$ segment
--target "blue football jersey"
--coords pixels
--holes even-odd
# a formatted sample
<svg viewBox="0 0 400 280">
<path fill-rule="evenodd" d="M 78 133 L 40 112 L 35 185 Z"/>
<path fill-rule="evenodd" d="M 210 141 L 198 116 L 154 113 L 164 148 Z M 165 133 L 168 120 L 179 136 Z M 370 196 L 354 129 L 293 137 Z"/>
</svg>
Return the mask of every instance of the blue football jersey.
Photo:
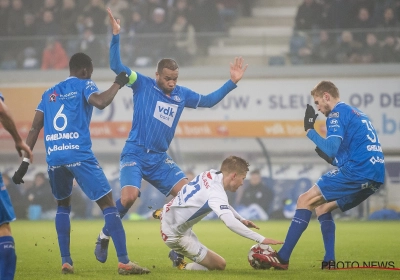
<svg viewBox="0 0 400 280">
<path fill-rule="evenodd" d="M 377 133 L 368 117 L 358 109 L 342 102 L 340 102 L 333 108 L 326 121 L 327 133 L 327 137 L 340 137 L 342 141 L 335 159 L 337 166 L 349 174 L 356 174 L 368 179 L 378 182 L 383 183 L 385 175 L 384 157 Z"/>
<path fill-rule="evenodd" d="M 92 80 L 79 79 L 75 77 L 70 77 L 45 91 L 39 104 L 36 110 L 44 112 L 44 139 L 46 151 L 46 160 L 49 165 L 63 165 L 78 162 L 87 159 L 92 155 L 91 146 L 92 146 L 89 127 L 92 115 L 93 107 L 88 101 L 91 94 L 99 92 L 98 88 Z"/>
<path fill-rule="evenodd" d="M 177 85 L 168 97 L 157 85 L 156 80 L 136 72 L 138 77 L 131 87 L 133 91 L 133 99 L 134 103 L 132 127 L 130 132 L 123 152 L 129 152 L 129 143 L 144 146 L 146 149 L 158 152 L 166 152 L 172 140 L 180 117 L 183 111 L 184 107 L 196 108 L 200 100 L 201 95 L 187 88 Z"/>
</svg>

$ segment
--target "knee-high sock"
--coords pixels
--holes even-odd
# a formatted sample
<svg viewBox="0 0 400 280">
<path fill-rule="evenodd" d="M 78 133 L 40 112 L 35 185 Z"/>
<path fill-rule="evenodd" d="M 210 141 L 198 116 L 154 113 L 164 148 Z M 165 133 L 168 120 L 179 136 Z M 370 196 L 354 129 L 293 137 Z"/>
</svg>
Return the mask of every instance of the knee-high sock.
<svg viewBox="0 0 400 280">
<path fill-rule="evenodd" d="M 128 263 L 129 259 L 127 254 L 126 241 L 126 237 L 124 229 L 118 211 L 116 207 L 109 207 L 105 209 L 104 208 L 103 212 L 105 220 L 105 227 L 107 228 L 112 239 L 116 250 L 119 262 Z"/>
<path fill-rule="evenodd" d="M 295 246 L 308 225 L 311 217 L 312 211 L 305 209 L 297 209 L 293 218 L 286 237 L 285 242 L 281 249 L 279 250 L 278 254 L 282 261 L 288 262 L 291 254 Z"/>
<path fill-rule="evenodd" d="M 325 253 L 324 260 L 325 262 L 333 260 L 335 260 L 335 254 L 334 250 L 335 240 L 335 224 L 331 213 L 329 212 L 318 217 L 319 223 L 320 221 L 322 235 L 325 249 Z"/>
<path fill-rule="evenodd" d="M 0 279 L 9 280 L 13 280 L 14 278 L 16 266 L 16 260 L 15 247 L 14 240 L 12 236 L 3 236 L 1 237 L 0 238 Z"/>
<path fill-rule="evenodd" d="M 72 260 L 70 254 L 70 232 L 71 228 L 70 219 L 70 215 L 71 207 L 66 207 L 58 206 L 56 215 L 55 220 L 55 224 L 58 237 L 58 241 L 62 260 L 62 264 L 67 262 L 73 266 Z"/>
<path fill-rule="evenodd" d="M 122 199 L 118 199 L 116 202 L 116 206 L 119 213 L 121 220 L 124 217 L 129 210 L 129 208 L 126 208 L 122 205 L 121 200 Z M 102 231 L 106 236 L 110 236 L 109 230 L 108 230 L 106 226 L 104 226 Z"/>
</svg>

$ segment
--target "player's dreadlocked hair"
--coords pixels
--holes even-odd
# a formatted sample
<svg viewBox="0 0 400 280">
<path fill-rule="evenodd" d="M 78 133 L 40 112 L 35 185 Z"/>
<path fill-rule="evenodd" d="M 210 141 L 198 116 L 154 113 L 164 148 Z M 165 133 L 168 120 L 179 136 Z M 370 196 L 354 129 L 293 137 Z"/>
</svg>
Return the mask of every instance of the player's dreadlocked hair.
<svg viewBox="0 0 400 280">
<path fill-rule="evenodd" d="M 240 174 L 247 173 L 245 172 L 249 171 L 249 163 L 245 160 L 239 157 L 235 156 L 231 156 L 227 158 L 222 162 L 221 169 L 219 169 L 223 172 L 232 173 L 232 172 L 236 172 Z"/>
<path fill-rule="evenodd" d="M 166 68 L 170 70 L 174 70 L 179 69 L 179 67 L 176 61 L 172 59 L 168 58 L 164 58 L 160 60 L 157 65 L 157 71 L 158 73 L 162 73 L 162 71 L 165 67 Z"/>
<path fill-rule="evenodd" d="M 83 53 L 75 53 L 70 59 L 69 63 L 69 67 L 70 71 L 77 71 L 86 68 L 88 69 L 92 67 L 92 59 L 87 55 Z"/>
<path fill-rule="evenodd" d="M 339 91 L 337 87 L 330 81 L 322 81 L 318 83 L 311 92 L 312 97 L 313 96 L 317 96 L 321 97 L 326 92 L 330 94 L 333 98 L 339 98 Z"/>
</svg>

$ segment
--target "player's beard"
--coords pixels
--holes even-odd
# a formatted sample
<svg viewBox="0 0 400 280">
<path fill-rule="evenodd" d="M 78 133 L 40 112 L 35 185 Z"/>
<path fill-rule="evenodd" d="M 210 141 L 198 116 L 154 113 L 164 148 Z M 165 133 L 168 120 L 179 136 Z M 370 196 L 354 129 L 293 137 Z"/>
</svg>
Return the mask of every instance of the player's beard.
<svg viewBox="0 0 400 280">
<path fill-rule="evenodd" d="M 164 88 L 163 87 L 163 92 L 168 95 L 170 95 L 173 90 L 174 89 Z"/>
<path fill-rule="evenodd" d="M 331 110 L 328 104 L 325 104 L 324 107 L 324 114 L 327 118 L 331 112 Z"/>
<path fill-rule="evenodd" d="M 174 88 L 171 89 L 163 86 L 159 84 L 158 83 L 159 88 L 163 91 L 164 94 L 169 95 L 170 95 Z"/>
</svg>

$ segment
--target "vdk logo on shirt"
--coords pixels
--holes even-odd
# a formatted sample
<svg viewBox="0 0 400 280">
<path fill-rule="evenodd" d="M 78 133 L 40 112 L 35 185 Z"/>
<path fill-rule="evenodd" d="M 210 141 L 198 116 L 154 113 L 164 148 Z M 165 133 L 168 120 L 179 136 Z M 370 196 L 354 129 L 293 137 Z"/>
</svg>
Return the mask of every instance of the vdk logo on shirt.
<svg viewBox="0 0 400 280">
<path fill-rule="evenodd" d="M 177 111 L 178 106 L 173 104 L 170 104 L 159 101 L 157 101 L 157 102 L 153 116 L 157 119 L 165 124 L 170 127 L 172 127 L 173 122 Z"/>
</svg>

